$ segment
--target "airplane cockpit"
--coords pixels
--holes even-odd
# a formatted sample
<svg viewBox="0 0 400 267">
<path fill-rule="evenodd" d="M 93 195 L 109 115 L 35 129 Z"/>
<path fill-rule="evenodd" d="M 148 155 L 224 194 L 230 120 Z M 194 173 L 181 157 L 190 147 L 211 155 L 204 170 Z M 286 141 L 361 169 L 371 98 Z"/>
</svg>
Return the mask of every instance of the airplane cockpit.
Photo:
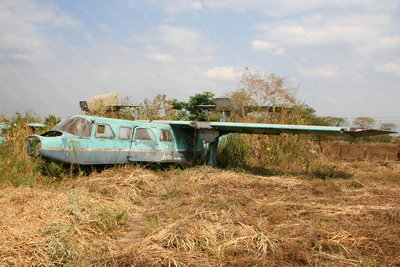
<svg viewBox="0 0 400 267">
<path fill-rule="evenodd" d="M 88 120 L 84 118 L 79 117 L 75 117 L 65 121 L 60 123 L 60 124 L 55 126 L 52 130 L 55 131 L 60 131 L 69 133 L 76 136 L 86 137 L 90 137 L 91 135 L 92 130 L 93 126 L 93 123 Z"/>
<path fill-rule="evenodd" d="M 74 118 L 64 119 L 62 120 L 49 131 L 42 134 L 41 136 L 50 137 L 61 136 L 64 132 L 80 137 L 90 137 L 91 135 L 92 130 L 93 126 L 93 123 L 86 119 L 81 117 L 72 117 Z"/>
</svg>

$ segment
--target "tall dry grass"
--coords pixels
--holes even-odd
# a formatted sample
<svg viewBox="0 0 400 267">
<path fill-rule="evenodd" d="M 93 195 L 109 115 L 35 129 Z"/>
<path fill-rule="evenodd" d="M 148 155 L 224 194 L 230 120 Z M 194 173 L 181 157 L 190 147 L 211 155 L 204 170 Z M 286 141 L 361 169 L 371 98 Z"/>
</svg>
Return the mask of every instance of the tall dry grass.
<svg viewBox="0 0 400 267">
<path fill-rule="evenodd" d="M 326 157 L 331 160 L 355 160 L 360 159 L 370 161 L 394 161 L 398 159 L 397 156 L 398 151 L 400 151 L 400 144 L 392 143 L 385 143 L 363 142 L 361 149 L 361 156 L 360 153 L 360 143 L 353 143 L 342 141 L 330 141 L 328 142 L 323 142 L 321 147 L 322 149 L 322 154 Z"/>
<path fill-rule="evenodd" d="M 86 177 L 64 180 L 50 186 L 12 187 L 2 188 L 0 197 L 0 265 L 96 265 L 119 266 L 244 266 L 320 265 L 324 266 L 379 265 L 400 265 L 400 209 L 400 165 L 393 163 L 386 165 L 372 162 L 342 162 L 340 167 L 354 172 L 354 177 L 350 179 L 313 179 L 309 176 L 262 176 L 203 167 L 186 169 L 148 170 L 131 166 L 106 170 Z"/>
<path fill-rule="evenodd" d="M 330 160 L 326 159 L 321 153 L 322 151 L 321 142 L 311 136 L 283 134 L 277 136 L 263 135 L 235 134 L 221 140 L 219 148 L 219 161 L 222 165 L 220 166 L 235 168 L 240 167 L 246 169 L 263 169 L 275 173 L 294 173 L 298 174 L 307 173 L 309 174 L 324 168 L 330 164 Z M 279 112 L 271 112 L 260 110 L 249 113 L 233 112 L 232 117 L 232 121 L 237 121 L 251 123 L 292 124 L 300 125 L 313 123 L 312 119 L 307 117 L 308 111 L 302 106 L 297 105 L 290 108 L 284 108 Z"/>
<path fill-rule="evenodd" d="M 28 127 L 28 123 L 37 121 L 38 119 L 36 115 L 28 113 L 23 116 L 17 113 L 15 116 L 7 120 L 7 123 L 10 129 L 3 130 L 3 134 L 6 138 L 6 141 L 0 144 L 0 185 L 5 185 L 10 184 L 15 186 L 26 185 L 30 185 L 40 178 L 41 161 L 38 159 L 29 157 L 25 151 L 25 140 L 29 135 L 33 134 L 32 129 Z"/>
<path fill-rule="evenodd" d="M 321 265 L 325 266 L 378 265 L 400 265 L 400 259 L 400 164 L 390 161 L 336 161 L 321 157 L 320 148 L 312 139 L 286 135 L 278 137 L 250 136 L 228 136 L 226 158 L 233 152 L 234 166 L 243 166 L 244 172 L 234 172 L 206 167 L 158 169 L 151 170 L 134 166 L 115 167 L 99 173 L 95 171 L 88 176 L 78 175 L 73 178 L 69 172 L 64 173 L 65 179 L 54 179 L 50 172 L 43 173 L 43 162 L 27 157 L 24 151 L 24 141 L 30 131 L 22 121 L 20 126 L 8 132 L 8 140 L 0 149 L 0 166 L 2 186 L 0 196 L 0 265 L 43 265 L 170 266 L 244 266 Z"/>
</svg>

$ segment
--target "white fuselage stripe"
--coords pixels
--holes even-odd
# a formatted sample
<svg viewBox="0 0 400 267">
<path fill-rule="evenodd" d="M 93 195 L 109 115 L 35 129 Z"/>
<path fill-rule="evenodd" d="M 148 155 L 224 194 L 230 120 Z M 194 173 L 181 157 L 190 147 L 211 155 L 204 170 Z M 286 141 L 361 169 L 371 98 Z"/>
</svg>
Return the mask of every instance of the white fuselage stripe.
<svg viewBox="0 0 400 267">
<path fill-rule="evenodd" d="M 114 152 L 112 151 L 119 152 L 164 152 L 171 151 L 178 152 L 191 151 L 195 151 L 192 149 L 132 149 L 104 148 L 72 148 L 52 147 L 42 147 L 41 150 L 58 151 L 72 151 L 70 152 L 79 151 L 103 151 Z"/>
</svg>

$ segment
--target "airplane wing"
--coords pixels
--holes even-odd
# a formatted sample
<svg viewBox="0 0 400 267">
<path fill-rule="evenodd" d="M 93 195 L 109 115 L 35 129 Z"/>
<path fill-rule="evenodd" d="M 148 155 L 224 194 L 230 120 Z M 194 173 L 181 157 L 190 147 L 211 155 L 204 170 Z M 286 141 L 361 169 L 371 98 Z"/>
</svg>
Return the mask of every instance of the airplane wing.
<svg viewBox="0 0 400 267">
<path fill-rule="evenodd" d="M 387 134 L 395 133 L 397 132 L 386 131 L 373 129 L 363 128 L 338 127 L 326 126 L 302 125 L 274 124 L 246 123 L 222 122 L 201 122 L 179 121 L 167 121 L 171 126 L 180 127 L 192 127 L 201 130 L 217 130 L 223 134 L 232 133 L 264 134 L 269 135 L 278 135 L 282 133 L 299 134 L 328 135 L 348 135 L 354 137 L 362 137 Z"/>
</svg>

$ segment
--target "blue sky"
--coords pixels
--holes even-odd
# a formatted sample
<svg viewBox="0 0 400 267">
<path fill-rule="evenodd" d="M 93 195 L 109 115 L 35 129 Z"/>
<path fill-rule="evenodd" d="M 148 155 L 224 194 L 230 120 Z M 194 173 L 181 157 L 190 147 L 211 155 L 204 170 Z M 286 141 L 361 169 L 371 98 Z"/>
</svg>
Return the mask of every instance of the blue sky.
<svg viewBox="0 0 400 267">
<path fill-rule="evenodd" d="M 181 0 L 55 1 L 1 0 L 0 11 L 0 77 L 1 83 L 0 112 L 10 114 L 32 110 L 44 116 L 50 113 L 65 117 L 79 112 L 78 102 L 98 94 L 118 92 L 123 96 L 127 96 L 136 104 L 161 92 L 171 98 L 187 100 L 189 96 L 206 91 L 212 91 L 219 97 L 239 88 L 239 78 L 247 66 L 253 72 L 272 73 L 286 78 L 290 85 L 297 88 L 297 98 L 316 109 L 317 114 L 347 117 L 370 116 L 379 121 L 400 123 L 400 2 L 396 0 L 334 0 L 316 1 L 286 0 L 276 1 L 254 0 Z"/>
</svg>

